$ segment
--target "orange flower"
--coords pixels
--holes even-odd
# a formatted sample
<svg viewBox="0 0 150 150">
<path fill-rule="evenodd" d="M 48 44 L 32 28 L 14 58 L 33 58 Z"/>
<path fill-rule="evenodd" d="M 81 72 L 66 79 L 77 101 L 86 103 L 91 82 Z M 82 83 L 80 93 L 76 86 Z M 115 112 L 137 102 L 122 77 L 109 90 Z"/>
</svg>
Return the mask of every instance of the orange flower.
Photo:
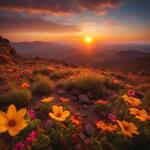
<svg viewBox="0 0 150 150">
<path fill-rule="evenodd" d="M 64 103 L 67 103 L 71 101 L 67 98 L 60 98 L 60 101 Z"/>
<path fill-rule="evenodd" d="M 73 115 L 71 115 L 70 119 L 71 123 L 77 125 L 75 126 L 80 126 L 81 124 L 81 122 L 77 119 L 78 118 Z"/>
<path fill-rule="evenodd" d="M 145 121 L 150 119 L 150 115 L 149 117 L 147 113 L 144 109 L 140 110 L 136 108 L 130 108 L 129 110 L 131 115 L 132 114 L 136 116 L 134 117 L 142 121 Z"/>
<path fill-rule="evenodd" d="M 48 103 L 49 103 L 53 101 L 53 97 L 48 97 L 43 99 L 42 98 L 41 102 Z"/>
<path fill-rule="evenodd" d="M 63 111 L 63 107 L 61 106 L 53 105 L 55 106 L 52 106 L 53 113 L 50 112 L 49 115 L 52 119 L 54 119 L 58 121 L 65 121 L 66 119 L 70 114 L 70 112 L 68 111 Z"/>
<path fill-rule="evenodd" d="M 138 129 L 134 123 L 130 123 L 123 120 L 124 121 L 121 121 L 117 120 L 117 122 L 119 126 L 121 129 L 121 133 L 126 136 L 131 137 L 133 137 L 134 133 L 136 135 L 139 135 Z"/>
<path fill-rule="evenodd" d="M 126 94 L 121 97 L 125 100 L 123 101 L 125 101 L 129 103 L 130 105 L 131 103 L 131 106 L 135 107 L 139 106 L 142 102 L 138 99 L 134 97 L 131 97 L 130 95 L 130 97 L 127 95 Z"/>
<path fill-rule="evenodd" d="M 119 84 L 119 80 L 115 79 L 113 81 L 114 84 Z"/>
<path fill-rule="evenodd" d="M 126 88 L 130 88 L 128 89 L 132 88 L 132 85 L 128 84 L 126 84 Z"/>
<path fill-rule="evenodd" d="M 25 114 L 26 116 L 27 110 L 23 108 L 24 109 L 20 109 L 18 112 L 16 109 L 15 104 L 14 106 L 13 104 L 9 106 L 7 112 L 7 113 L 0 111 L 0 133 L 2 133 L 8 131 L 8 132 L 11 136 L 15 136 L 15 135 L 19 134 L 19 132 L 27 126 L 27 122 L 24 118 Z"/>
<path fill-rule="evenodd" d="M 23 89 L 27 89 L 31 86 L 27 83 L 22 83 L 21 88 Z"/>
<path fill-rule="evenodd" d="M 98 100 L 94 103 L 96 104 L 105 105 L 109 103 L 108 101 L 104 100 Z"/>
<path fill-rule="evenodd" d="M 104 132 L 109 132 L 113 133 L 114 132 L 118 129 L 117 125 L 107 124 L 106 123 L 102 121 L 98 121 L 96 124 L 96 126 L 98 129 L 102 129 L 100 130 Z"/>
</svg>

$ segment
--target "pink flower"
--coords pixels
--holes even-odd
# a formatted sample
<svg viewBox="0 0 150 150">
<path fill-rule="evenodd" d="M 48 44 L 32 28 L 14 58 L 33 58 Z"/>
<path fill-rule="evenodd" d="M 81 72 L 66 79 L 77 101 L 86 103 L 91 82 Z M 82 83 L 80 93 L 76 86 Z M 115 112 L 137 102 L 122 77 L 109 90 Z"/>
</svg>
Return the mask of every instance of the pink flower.
<svg viewBox="0 0 150 150">
<path fill-rule="evenodd" d="M 38 135 L 36 131 L 32 131 L 29 136 L 30 136 L 31 139 L 34 140 L 36 139 Z"/>
<path fill-rule="evenodd" d="M 115 123 L 117 119 L 116 116 L 110 113 L 109 112 L 108 117 L 111 121 Z"/>
<path fill-rule="evenodd" d="M 36 131 L 32 131 L 29 135 L 30 136 L 26 138 L 25 141 L 27 144 L 31 144 L 37 137 L 37 132 Z"/>
<path fill-rule="evenodd" d="M 17 142 L 19 143 L 16 143 L 13 149 L 14 150 L 23 150 L 25 146 L 25 144 L 21 142 Z"/>
<path fill-rule="evenodd" d="M 134 90 L 128 90 L 128 96 L 136 97 L 135 96 L 136 94 Z"/>
<path fill-rule="evenodd" d="M 36 119 L 35 111 L 33 109 L 29 109 L 31 110 L 28 110 L 28 116 L 32 119 Z"/>
<path fill-rule="evenodd" d="M 33 142 L 32 138 L 31 137 L 27 137 L 26 139 L 25 137 L 25 143 L 30 144 Z"/>
</svg>

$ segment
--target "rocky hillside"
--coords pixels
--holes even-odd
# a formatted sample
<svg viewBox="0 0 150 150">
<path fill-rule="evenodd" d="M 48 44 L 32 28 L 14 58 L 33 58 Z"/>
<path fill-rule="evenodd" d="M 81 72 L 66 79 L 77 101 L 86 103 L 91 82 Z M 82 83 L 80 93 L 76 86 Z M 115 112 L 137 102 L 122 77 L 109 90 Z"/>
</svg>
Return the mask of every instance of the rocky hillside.
<svg viewBox="0 0 150 150">
<path fill-rule="evenodd" d="M 16 54 L 9 44 L 8 40 L 2 38 L 1 46 L 2 50 L 0 56 L 7 56 L 8 59 L 4 59 L 0 64 L 0 150 L 85 150 L 140 150 L 150 150 L 150 125 L 150 84 L 149 86 L 150 77 L 146 76 L 141 76 L 131 73 L 126 74 L 79 66 L 78 67 L 70 66 L 66 64 L 39 58 L 33 59 L 23 59 Z"/>
<path fill-rule="evenodd" d="M 9 40 L 6 39 L 1 36 L 0 37 L 0 63 L 4 63 L 2 64 L 9 63 L 13 63 L 20 57 L 16 52 L 11 46 Z"/>
</svg>

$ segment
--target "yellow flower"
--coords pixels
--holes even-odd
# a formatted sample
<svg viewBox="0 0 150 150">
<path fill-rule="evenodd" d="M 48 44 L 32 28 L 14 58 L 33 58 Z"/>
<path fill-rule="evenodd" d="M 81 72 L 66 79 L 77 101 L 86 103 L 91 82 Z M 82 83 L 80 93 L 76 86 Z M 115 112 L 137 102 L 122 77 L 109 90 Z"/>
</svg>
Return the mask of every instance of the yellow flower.
<svg viewBox="0 0 150 150">
<path fill-rule="evenodd" d="M 150 119 L 150 115 L 149 117 L 147 113 L 144 109 L 140 110 L 136 108 L 130 108 L 129 110 L 131 115 L 132 114 L 136 116 L 134 117 L 142 121 L 145 121 Z"/>
<path fill-rule="evenodd" d="M 27 110 L 23 108 L 24 109 L 19 109 L 21 110 L 17 111 L 15 105 L 11 104 L 8 108 L 7 113 L 0 111 L 0 133 L 2 133 L 8 131 L 8 132 L 11 136 L 15 136 L 15 135 L 19 134 L 19 132 L 27 126 L 27 122 L 24 118 L 25 114 L 26 116 Z"/>
<path fill-rule="evenodd" d="M 53 97 L 48 97 L 43 99 L 42 98 L 41 102 L 48 103 L 49 103 L 53 101 Z"/>
<path fill-rule="evenodd" d="M 68 111 L 63 111 L 63 108 L 64 107 L 55 105 L 52 107 L 53 113 L 50 112 L 49 115 L 52 119 L 54 119 L 58 121 L 65 121 L 66 119 L 70 114 L 70 112 Z"/>
<path fill-rule="evenodd" d="M 130 105 L 136 107 L 139 106 L 142 102 L 140 100 L 134 97 L 131 97 L 130 95 L 130 97 L 127 95 L 126 94 L 121 97 L 125 100 L 123 101 L 125 101 L 129 103 L 130 104 L 132 104 Z"/>
<path fill-rule="evenodd" d="M 127 122 L 123 120 L 124 121 L 121 121 L 117 120 L 117 122 L 119 126 L 121 129 L 122 134 L 129 137 L 133 137 L 133 134 L 138 135 L 139 135 L 138 129 L 134 123 Z"/>
<path fill-rule="evenodd" d="M 67 98 L 60 98 L 60 101 L 64 103 L 69 103 L 71 101 Z"/>
</svg>

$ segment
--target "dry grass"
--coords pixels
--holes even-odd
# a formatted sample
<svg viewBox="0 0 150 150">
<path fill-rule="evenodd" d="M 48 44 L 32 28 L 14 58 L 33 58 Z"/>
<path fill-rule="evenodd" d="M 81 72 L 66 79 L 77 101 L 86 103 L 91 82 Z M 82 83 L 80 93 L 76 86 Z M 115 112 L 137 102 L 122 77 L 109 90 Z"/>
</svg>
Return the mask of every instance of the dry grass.
<svg viewBox="0 0 150 150">
<path fill-rule="evenodd" d="M 32 89 L 32 93 L 35 95 L 46 95 L 51 93 L 52 89 L 52 83 L 50 79 L 46 76 L 38 75 L 40 76 L 37 76 L 31 88 Z"/>
</svg>

